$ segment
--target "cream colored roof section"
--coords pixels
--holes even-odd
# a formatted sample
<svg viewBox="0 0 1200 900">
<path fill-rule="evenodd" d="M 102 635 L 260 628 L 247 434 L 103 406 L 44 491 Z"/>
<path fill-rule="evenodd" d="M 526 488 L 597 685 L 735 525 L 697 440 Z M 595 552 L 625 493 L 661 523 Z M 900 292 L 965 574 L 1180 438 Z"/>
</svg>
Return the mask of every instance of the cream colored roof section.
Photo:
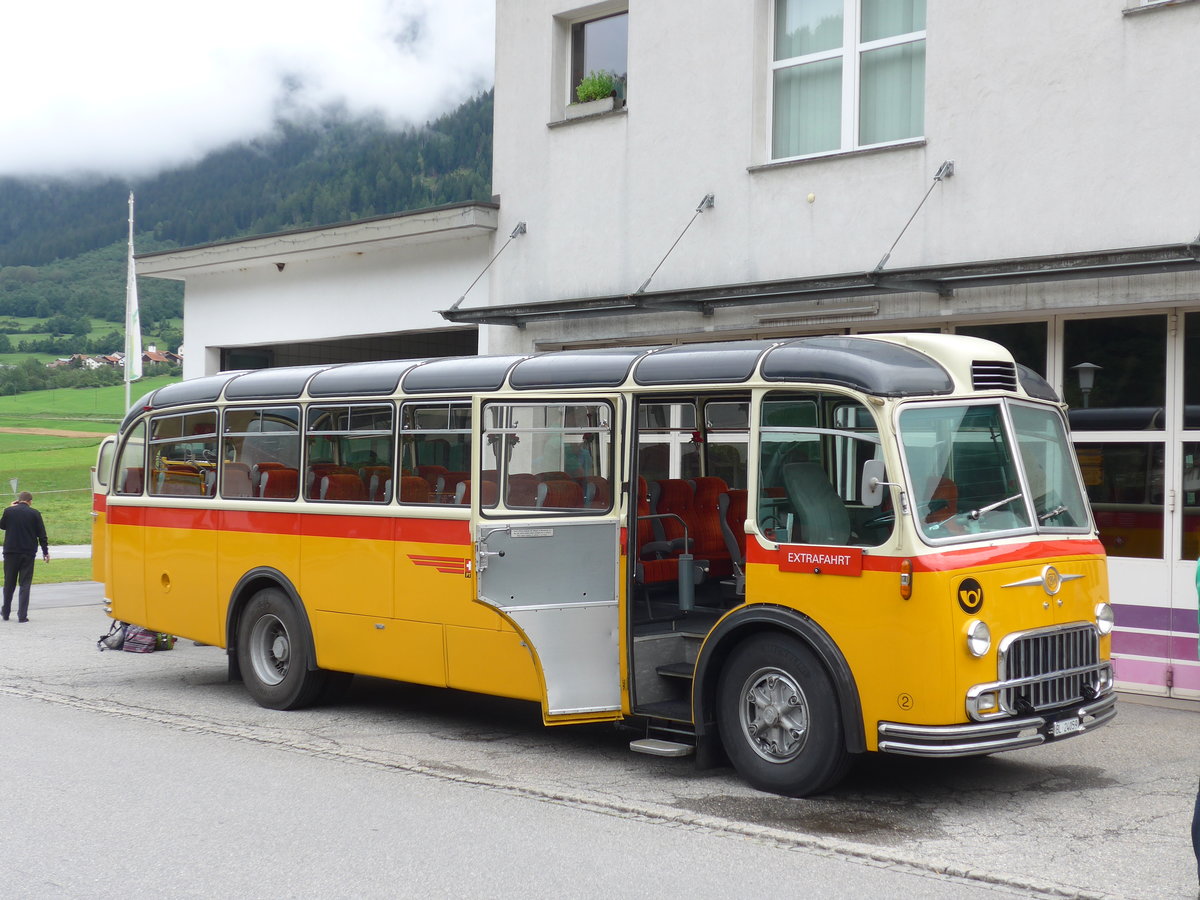
<svg viewBox="0 0 1200 900">
<path fill-rule="evenodd" d="M 946 368 L 955 382 L 956 390 L 963 392 L 973 391 L 973 364 L 978 361 L 1015 363 L 1010 351 L 1001 345 L 985 339 L 963 335 L 947 335 L 936 333 L 913 332 L 909 333 L 884 333 L 869 336 L 895 342 L 925 353 L 933 358 Z"/>
<path fill-rule="evenodd" d="M 192 275 L 236 271 L 266 264 L 282 264 L 301 259 L 308 261 L 384 249 L 414 247 L 422 244 L 480 236 L 497 230 L 498 206 L 486 203 L 463 203 L 335 225 L 272 234 L 136 256 L 137 275 L 182 280 Z"/>
</svg>

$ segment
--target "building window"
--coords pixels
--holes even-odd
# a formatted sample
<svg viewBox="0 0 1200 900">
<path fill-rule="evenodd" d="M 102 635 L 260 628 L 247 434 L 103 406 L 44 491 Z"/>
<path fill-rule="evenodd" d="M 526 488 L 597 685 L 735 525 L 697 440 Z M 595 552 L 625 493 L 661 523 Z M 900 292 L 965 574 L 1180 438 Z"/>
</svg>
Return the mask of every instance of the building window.
<svg viewBox="0 0 1200 900">
<path fill-rule="evenodd" d="M 924 132 L 925 0 L 775 0 L 772 67 L 772 159 L 793 158 L 883 145 L 921 137 Z"/>
<path fill-rule="evenodd" d="M 624 100 L 626 95 L 628 28 L 628 11 L 571 24 L 571 62 L 569 102 L 576 100 L 576 89 L 584 78 L 594 72 L 607 72 L 614 78 L 618 100 Z"/>
</svg>

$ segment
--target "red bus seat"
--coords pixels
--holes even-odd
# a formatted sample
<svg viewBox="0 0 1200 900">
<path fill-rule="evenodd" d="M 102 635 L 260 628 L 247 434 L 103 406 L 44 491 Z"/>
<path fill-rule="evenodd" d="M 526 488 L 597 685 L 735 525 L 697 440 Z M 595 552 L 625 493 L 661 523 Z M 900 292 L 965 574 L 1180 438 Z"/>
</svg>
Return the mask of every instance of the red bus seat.
<svg viewBox="0 0 1200 900">
<path fill-rule="evenodd" d="M 436 492 L 443 489 L 444 477 L 449 470 L 445 466 L 433 464 L 417 465 L 417 474 L 426 480 L 431 492 Z"/>
<path fill-rule="evenodd" d="M 399 498 L 401 502 L 410 503 L 427 504 L 431 502 L 431 491 L 427 480 L 420 476 L 409 475 L 400 477 L 399 490 Z"/>
<path fill-rule="evenodd" d="M 387 466 L 370 466 L 359 469 L 359 476 L 366 490 L 368 499 L 372 502 L 386 502 L 388 498 L 387 491 L 388 485 L 391 475 L 391 468 Z"/>
<path fill-rule="evenodd" d="M 335 472 L 322 476 L 319 491 L 319 499 L 323 501 L 362 501 L 367 499 L 366 489 L 358 475 L 352 472 Z"/>
<path fill-rule="evenodd" d="M 531 474 L 510 474 L 508 481 L 508 489 L 506 503 L 507 507 L 517 507 L 534 508 L 537 503 L 537 491 L 539 483 L 537 477 Z"/>
<path fill-rule="evenodd" d="M 538 508 L 561 509 L 575 509 L 582 508 L 583 502 L 583 494 L 581 486 L 573 480 L 546 480 L 538 486 L 537 503 Z"/>
<path fill-rule="evenodd" d="M 287 468 L 271 468 L 262 472 L 261 493 L 262 498 L 279 499 L 295 499 L 298 493 L 299 479 L 299 473 L 297 469 Z"/>
<path fill-rule="evenodd" d="M 267 471 L 274 469 L 282 469 L 289 468 L 282 463 L 273 461 L 261 461 L 251 466 L 251 480 L 254 496 L 262 496 L 262 483 L 263 477 Z"/>
<path fill-rule="evenodd" d="M 357 477 L 355 470 L 349 467 L 333 463 L 310 463 L 307 468 L 305 478 L 306 494 L 309 499 L 319 499 L 321 490 L 321 480 L 325 475 L 334 473 L 353 474 Z"/>
<path fill-rule="evenodd" d="M 713 476 L 705 476 L 694 479 L 692 514 L 694 533 L 693 555 L 698 559 L 709 560 L 708 574 L 713 577 L 724 578 L 732 573 L 732 561 L 724 538 L 723 515 L 719 505 L 719 497 L 728 490 L 726 482 L 721 478 Z"/>
<path fill-rule="evenodd" d="M 498 485 L 492 481 L 481 481 L 481 507 L 494 507 L 497 501 L 498 493 Z M 456 486 L 455 503 L 461 505 L 469 505 L 472 498 L 472 480 L 463 480 Z"/>
<path fill-rule="evenodd" d="M 609 480 L 603 476 L 591 475 L 578 479 L 582 489 L 584 506 L 588 508 L 599 509 L 606 509 L 610 506 L 611 498 L 611 491 Z"/>
<path fill-rule="evenodd" d="M 650 585 L 674 581 L 678 579 L 678 568 L 675 560 L 667 556 L 668 545 L 658 539 L 653 524 L 655 520 L 648 518 L 651 514 L 651 508 L 648 483 L 644 477 L 638 476 L 636 501 L 637 519 L 637 538 L 635 568 L 635 580 L 644 585 Z"/>
</svg>

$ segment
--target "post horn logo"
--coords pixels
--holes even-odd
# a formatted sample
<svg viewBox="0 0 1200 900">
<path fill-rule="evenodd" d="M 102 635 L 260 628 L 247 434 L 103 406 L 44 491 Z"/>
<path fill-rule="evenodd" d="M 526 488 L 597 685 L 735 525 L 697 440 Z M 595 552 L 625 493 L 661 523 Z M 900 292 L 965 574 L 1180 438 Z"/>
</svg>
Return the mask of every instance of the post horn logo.
<svg viewBox="0 0 1200 900">
<path fill-rule="evenodd" d="M 958 584 L 958 604 L 963 611 L 968 614 L 974 614 L 979 612 L 983 606 L 984 598 L 982 586 L 973 578 L 966 578 Z"/>
</svg>

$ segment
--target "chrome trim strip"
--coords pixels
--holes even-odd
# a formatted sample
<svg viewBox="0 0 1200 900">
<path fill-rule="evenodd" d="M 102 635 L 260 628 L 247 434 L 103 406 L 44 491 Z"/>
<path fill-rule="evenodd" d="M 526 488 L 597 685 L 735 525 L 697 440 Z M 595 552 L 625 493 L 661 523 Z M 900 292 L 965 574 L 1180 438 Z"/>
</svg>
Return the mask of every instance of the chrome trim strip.
<svg viewBox="0 0 1200 900">
<path fill-rule="evenodd" d="M 968 703 L 980 694 L 991 691 L 999 691 L 1042 682 L 1047 679 L 1047 675 L 1044 674 L 980 684 L 972 686 L 967 693 Z M 1052 676 L 1057 678 L 1094 673 L 1102 673 L 1108 670 L 1109 674 L 1107 681 L 1111 683 L 1112 679 L 1111 670 L 1111 662 L 1106 660 L 1098 663 L 1053 671 Z"/>
<path fill-rule="evenodd" d="M 925 745 L 893 741 L 881 741 L 878 746 L 880 752 L 917 757 L 957 757 L 988 754 L 1008 750 L 1024 749 L 1045 743 L 1045 737 L 1039 733 L 1026 737 L 1014 737 L 999 741 L 959 744 L 945 744 Z"/>
<path fill-rule="evenodd" d="M 990 721 L 986 723 L 944 726 L 924 726 L 901 723 L 879 722 L 879 752 L 922 757 L 962 757 L 1037 746 L 1051 739 L 1047 733 L 1055 721 L 1077 716 L 1081 722 L 1079 730 L 1062 735 L 1053 740 L 1061 740 L 1093 730 L 1111 720 L 1116 714 L 1116 692 L 1098 701 L 1080 706 L 1069 706 L 1055 711 L 1050 715 Z"/>
<path fill-rule="evenodd" d="M 967 724 L 947 726 L 925 726 L 902 723 L 880 722 L 878 728 L 880 735 L 890 735 L 931 740 L 943 740 L 953 738 L 981 739 L 991 735 L 1043 727 L 1047 721 L 1041 716 L 1032 716 L 1021 719 L 1008 719 L 979 724 Z"/>
</svg>

